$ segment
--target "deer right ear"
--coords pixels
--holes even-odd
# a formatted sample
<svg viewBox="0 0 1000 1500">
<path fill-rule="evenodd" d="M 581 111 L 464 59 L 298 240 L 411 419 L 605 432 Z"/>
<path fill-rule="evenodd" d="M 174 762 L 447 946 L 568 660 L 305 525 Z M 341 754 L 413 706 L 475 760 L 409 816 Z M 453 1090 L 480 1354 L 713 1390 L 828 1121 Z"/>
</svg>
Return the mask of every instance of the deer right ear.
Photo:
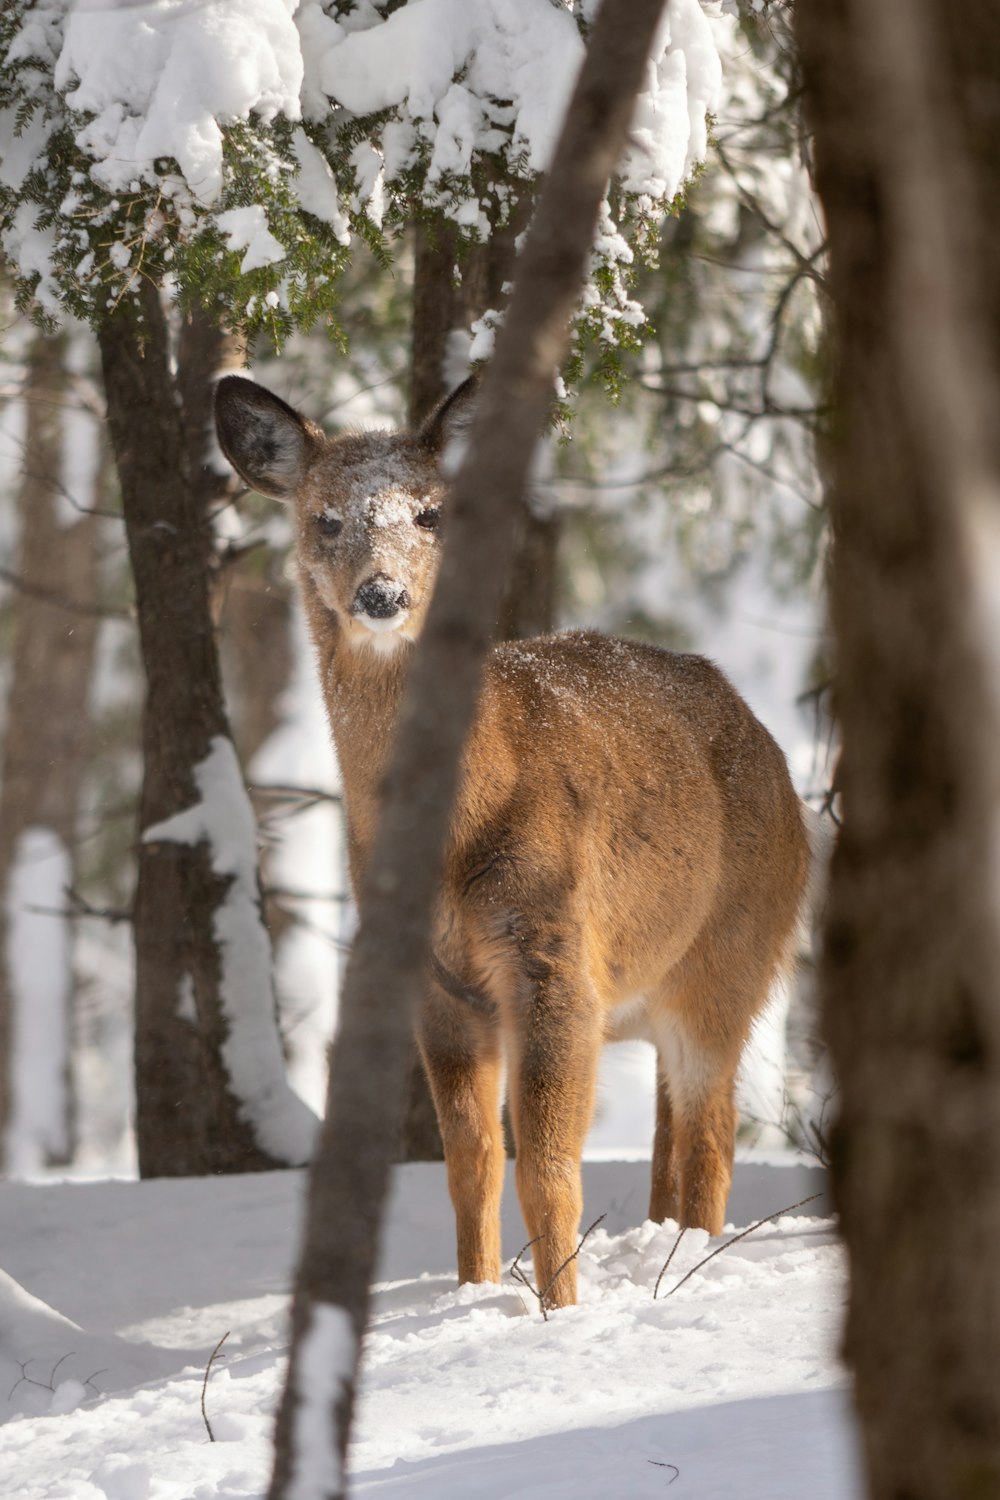
<svg viewBox="0 0 1000 1500">
<path fill-rule="evenodd" d="M 304 478 L 316 438 L 309 424 L 287 403 L 254 382 L 239 376 L 226 376 L 218 382 L 215 399 L 216 428 L 220 445 L 227 459 L 250 487 L 272 498 L 286 501 L 292 497 Z"/>
<path fill-rule="evenodd" d="M 418 431 L 418 441 L 433 454 L 442 454 L 450 442 L 466 438 L 474 416 L 478 393 L 478 377 L 471 376 L 455 389 L 432 411 Z"/>
</svg>

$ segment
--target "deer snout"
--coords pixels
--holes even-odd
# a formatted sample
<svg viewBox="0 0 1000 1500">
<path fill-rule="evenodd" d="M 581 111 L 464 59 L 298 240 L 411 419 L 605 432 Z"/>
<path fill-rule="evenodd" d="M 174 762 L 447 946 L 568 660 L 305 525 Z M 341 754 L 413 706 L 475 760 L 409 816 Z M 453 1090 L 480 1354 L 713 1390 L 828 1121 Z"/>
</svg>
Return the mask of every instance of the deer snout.
<svg viewBox="0 0 1000 1500">
<path fill-rule="evenodd" d="M 370 619 L 387 620 L 399 613 L 410 608 L 411 600 L 404 586 L 384 575 L 374 575 L 358 587 L 351 608 L 352 614 L 366 616 Z"/>
</svg>

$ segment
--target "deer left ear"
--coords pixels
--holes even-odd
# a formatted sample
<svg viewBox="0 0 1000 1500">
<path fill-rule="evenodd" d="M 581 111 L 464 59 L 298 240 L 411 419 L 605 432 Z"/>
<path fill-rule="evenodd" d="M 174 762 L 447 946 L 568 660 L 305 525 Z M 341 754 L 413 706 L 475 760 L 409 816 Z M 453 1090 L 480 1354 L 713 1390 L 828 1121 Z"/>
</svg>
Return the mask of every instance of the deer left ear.
<svg viewBox="0 0 1000 1500">
<path fill-rule="evenodd" d="M 478 395 L 478 377 L 470 376 L 433 410 L 418 430 L 417 437 L 422 447 L 435 454 L 442 454 L 451 441 L 465 437 L 473 419 Z"/>
</svg>

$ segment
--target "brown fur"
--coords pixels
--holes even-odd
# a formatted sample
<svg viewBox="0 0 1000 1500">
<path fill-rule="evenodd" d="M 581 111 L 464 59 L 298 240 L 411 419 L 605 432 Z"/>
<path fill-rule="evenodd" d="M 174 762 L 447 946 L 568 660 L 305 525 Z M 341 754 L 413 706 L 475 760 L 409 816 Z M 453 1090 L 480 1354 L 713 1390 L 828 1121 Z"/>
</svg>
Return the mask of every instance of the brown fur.
<svg viewBox="0 0 1000 1500">
<path fill-rule="evenodd" d="M 706 660 L 580 631 L 496 647 L 488 661 L 477 717 L 466 750 L 433 937 L 437 966 L 458 981 L 447 989 L 429 976 L 417 1032 L 441 1127 L 457 1224 L 459 1276 L 464 1281 L 499 1280 L 503 1147 L 499 1119 L 502 1060 L 506 1061 L 517 1156 L 517 1185 L 541 1289 L 575 1248 L 581 1210 L 580 1155 L 592 1112 L 599 1048 L 609 1038 L 643 1034 L 657 1046 L 659 1076 L 650 1215 L 720 1232 L 731 1178 L 735 1125 L 734 1083 L 744 1044 L 789 949 L 809 863 L 802 815 L 779 748 L 717 668 Z M 243 380 L 223 381 L 217 409 L 222 447 L 249 483 L 294 504 L 300 576 L 345 788 L 352 876 L 356 886 L 368 855 L 412 641 L 419 634 L 436 574 L 440 538 L 422 522 L 445 497 L 438 456 L 460 414 L 461 398 L 445 405 L 417 435 L 374 434 L 327 439 L 275 399 Z M 358 615 L 359 592 L 374 576 L 405 602 L 401 629 Z M 548 1294 L 552 1306 L 575 1301 L 575 1266 L 568 1266 Z M 450 992 L 463 986 L 486 997 L 481 1009 Z M 335 540 L 317 528 L 339 522 Z"/>
</svg>

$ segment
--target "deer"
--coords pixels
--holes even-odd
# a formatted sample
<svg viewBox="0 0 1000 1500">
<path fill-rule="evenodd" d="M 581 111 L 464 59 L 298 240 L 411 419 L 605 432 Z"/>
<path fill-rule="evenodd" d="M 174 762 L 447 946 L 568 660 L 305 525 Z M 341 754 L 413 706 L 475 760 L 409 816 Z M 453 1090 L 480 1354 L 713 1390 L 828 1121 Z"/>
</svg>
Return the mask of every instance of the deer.
<svg viewBox="0 0 1000 1500">
<path fill-rule="evenodd" d="M 599 1050 L 605 1042 L 643 1036 L 656 1047 L 656 1108 L 648 1218 L 721 1233 L 733 1170 L 737 1074 L 750 1031 L 789 964 L 810 870 L 810 813 L 795 793 L 782 750 L 719 668 L 706 658 L 588 631 L 570 631 L 494 645 L 485 665 L 476 715 L 463 755 L 416 1026 L 417 1042 L 436 1108 L 456 1224 L 458 1280 L 497 1283 L 501 1278 L 500 1205 L 505 1163 L 500 1104 L 504 1068 L 516 1156 L 515 1178 L 543 1306 L 557 1308 L 577 1301 L 576 1246 L 582 1208 L 581 1154 L 594 1107 Z M 227 375 L 216 386 L 216 424 L 221 450 L 248 487 L 291 506 L 298 576 L 342 780 L 351 882 L 357 892 L 373 843 L 380 796 L 409 664 L 434 588 L 448 503 L 447 461 L 470 421 L 476 385 L 466 381 L 413 432 L 369 431 L 328 435 L 283 400 L 246 377 Z"/>
</svg>

